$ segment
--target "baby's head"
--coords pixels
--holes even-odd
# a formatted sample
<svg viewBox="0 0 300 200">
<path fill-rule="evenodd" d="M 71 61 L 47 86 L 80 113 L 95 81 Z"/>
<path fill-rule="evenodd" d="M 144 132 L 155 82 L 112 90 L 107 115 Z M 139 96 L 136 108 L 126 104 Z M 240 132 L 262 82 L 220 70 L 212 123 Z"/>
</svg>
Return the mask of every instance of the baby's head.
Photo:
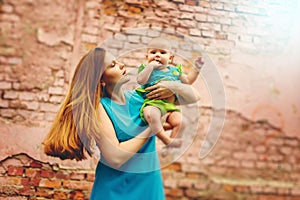
<svg viewBox="0 0 300 200">
<path fill-rule="evenodd" d="M 171 61 L 172 63 L 173 55 L 171 52 L 171 45 L 169 41 L 165 38 L 153 38 L 148 44 L 147 52 L 146 57 L 149 63 L 153 61 L 156 61 L 162 64 L 163 65 L 168 65 Z"/>
</svg>

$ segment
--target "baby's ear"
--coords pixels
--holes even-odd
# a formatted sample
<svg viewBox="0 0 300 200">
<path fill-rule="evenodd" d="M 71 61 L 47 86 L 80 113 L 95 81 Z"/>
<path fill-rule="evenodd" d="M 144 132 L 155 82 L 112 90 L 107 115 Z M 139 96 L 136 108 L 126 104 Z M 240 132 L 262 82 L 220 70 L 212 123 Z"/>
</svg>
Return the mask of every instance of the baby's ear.
<svg viewBox="0 0 300 200">
<path fill-rule="evenodd" d="M 171 54 L 169 58 L 170 62 L 172 62 L 174 57 L 175 56 Z"/>
</svg>

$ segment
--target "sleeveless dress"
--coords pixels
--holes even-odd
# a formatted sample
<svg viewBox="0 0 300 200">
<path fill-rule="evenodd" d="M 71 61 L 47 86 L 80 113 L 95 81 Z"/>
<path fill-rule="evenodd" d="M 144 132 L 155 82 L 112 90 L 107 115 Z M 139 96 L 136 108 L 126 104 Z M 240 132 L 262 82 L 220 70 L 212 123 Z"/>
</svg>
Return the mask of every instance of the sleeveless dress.
<svg viewBox="0 0 300 200">
<path fill-rule="evenodd" d="M 145 123 L 146 121 L 144 118 L 143 111 L 146 106 L 150 105 L 159 108 L 162 114 L 163 115 L 168 112 L 174 112 L 172 111 L 180 112 L 180 109 L 179 109 L 172 103 L 165 100 L 151 100 L 146 98 L 146 94 L 150 91 L 146 91 L 145 88 L 149 87 L 154 85 L 160 81 L 176 81 L 180 82 L 179 78 L 182 74 L 182 66 L 183 65 L 179 64 L 176 67 L 172 66 L 167 66 L 168 70 L 167 71 L 163 71 L 158 69 L 154 69 L 149 77 L 148 82 L 140 87 L 136 89 L 139 95 L 143 97 L 144 98 L 144 102 L 140 110 L 140 116 Z M 145 69 L 146 65 L 142 63 L 138 70 L 138 74 L 139 73 Z"/>
<path fill-rule="evenodd" d="M 123 165 L 119 168 L 115 169 L 108 164 L 102 156 L 97 166 L 94 183 L 90 199 L 93 200 L 146 200 L 164 200 L 164 190 L 159 160 L 156 151 L 155 140 L 155 136 L 151 136 L 137 153 Z M 115 129 L 117 138 L 120 142 L 128 140 L 136 136 L 148 127 L 141 119 L 139 116 L 139 110 L 143 103 L 144 99 L 135 92 L 137 91 L 125 91 L 126 102 L 124 105 L 118 104 L 108 98 L 101 98 L 101 102 L 112 122 Z"/>
</svg>

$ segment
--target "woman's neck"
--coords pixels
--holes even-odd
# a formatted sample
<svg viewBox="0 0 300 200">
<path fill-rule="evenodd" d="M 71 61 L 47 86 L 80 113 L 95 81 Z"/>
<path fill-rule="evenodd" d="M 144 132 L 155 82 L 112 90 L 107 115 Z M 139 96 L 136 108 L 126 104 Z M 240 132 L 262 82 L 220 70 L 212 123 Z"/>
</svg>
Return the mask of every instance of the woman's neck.
<svg viewBox="0 0 300 200">
<path fill-rule="evenodd" d="M 111 87 L 106 87 L 106 92 L 108 97 L 112 100 L 120 104 L 124 104 L 125 102 L 125 98 L 124 91 L 123 91 L 121 86 L 115 85 Z"/>
</svg>

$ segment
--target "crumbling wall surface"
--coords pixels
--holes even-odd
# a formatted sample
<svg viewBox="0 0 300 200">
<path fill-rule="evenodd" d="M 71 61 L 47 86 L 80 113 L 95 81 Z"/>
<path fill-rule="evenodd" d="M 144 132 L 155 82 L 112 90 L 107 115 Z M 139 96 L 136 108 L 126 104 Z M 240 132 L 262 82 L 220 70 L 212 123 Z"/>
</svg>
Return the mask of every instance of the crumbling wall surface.
<svg viewBox="0 0 300 200">
<path fill-rule="evenodd" d="M 189 70 L 198 55 L 204 55 L 207 61 L 199 77 L 193 86 L 200 91 L 202 98 L 198 105 L 199 121 L 192 121 L 198 125 L 197 135 L 185 136 L 191 144 L 180 157 L 163 169 L 166 197 L 172 199 L 300 199 L 300 154 L 299 127 L 300 93 L 296 91 L 299 84 L 300 42 L 300 29 L 296 21 L 299 17 L 299 3 L 295 0 L 288 1 L 196 0 L 70 0 L 65 1 L 53 0 L 0 0 L 0 161 L 0 199 L 88 199 L 92 184 L 95 165 L 93 158 L 83 162 L 63 161 L 45 156 L 42 151 L 42 141 L 67 91 L 69 80 L 81 56 L 96 46 L 103 46 L 127 65 L 134 75 L 138 64 L 145 61 L 145 47 L 152 38 L 160 36 L 168 37 L 172 42 L 175 54 L 175 61 L 184 63 L 184 70 Z M 221 130 L 221 137 L 207 137 L 217 143 L 206 157 L 199 156 L 206 133 L 213 133 L 217 130 Z M 161 159 L 163 165 L 173 159 L 173 154 Z M 218 94 L 226 98 L 221 98 L 221 107 L 214 103 L 219 98 Z M 215 127 L 211 122 L 216 118 L 222 122 Z M 209 77 L 218 77 L 215 82 Z"/>
</svg>

